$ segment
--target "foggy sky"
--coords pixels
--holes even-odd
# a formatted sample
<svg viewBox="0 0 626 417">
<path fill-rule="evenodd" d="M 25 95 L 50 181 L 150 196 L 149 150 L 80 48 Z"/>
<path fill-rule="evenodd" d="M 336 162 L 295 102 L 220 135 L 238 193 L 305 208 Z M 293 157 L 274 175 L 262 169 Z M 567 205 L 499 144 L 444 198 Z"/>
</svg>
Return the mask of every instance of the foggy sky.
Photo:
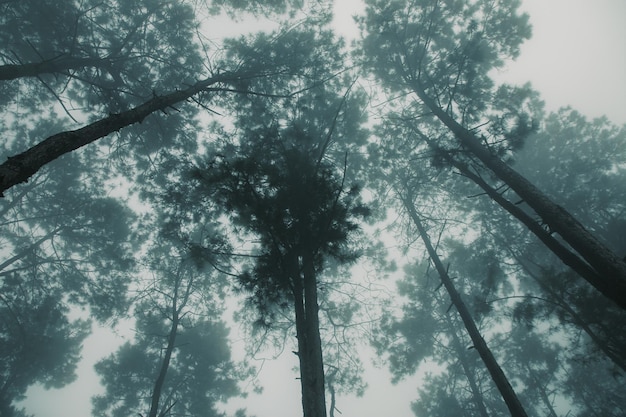
<svg viewBox="0 0 626 417">
<path fill-rule="evenodd" d="M 532 82 L 533 87 L 539 91 L 546 102 L 547 111 L 568 105 L 590 117 L 606 116 L 615 123 L 626 124 L 626 26 L 623 21 L 626 16 L 626 0 L 524 0 L 522 8 L 530 14 L 534 37 L 523 46 L 520 58 L 498 76 L 503 80 L 516 83 Z M 57 416 L 80 417 L 90 416 L 90 397 L 99 391 L 92 367 L 94 362 L 110 353 L 119 342 L 110 332 L 97 332 L 86 344 L 78 380 L 63 390 L 44 391 L 39 388 L 29 390 L 30 397 L 26 404 L 27 410 L 39 417 Z M 237 400 L 230 409 L 246 407 L 249 414 L 259 417 L 285 417 L 301 415 L 300 385 L 292 368 L 297 365 L 297 358 L 287 350 L 280 360 L 265 362 L 258 377 L 266 389 L 261 395 L 251 394 L 244 400 Z M 413 417 L 409 404 L 416 398 L 416 380 L 393 387 L 388 381 L 388 374 L 382 370 L 370 370 L 365 378 L 370 387 L 362 399 L 338 397 L 337 405 L 343 416 L 376 417 L 380 416 Z M 337 28 L 344 35 L 352 37 L 358 33 L 349 16 L 362 3 L 357 0 L 336 0 Z"/>
</svg>

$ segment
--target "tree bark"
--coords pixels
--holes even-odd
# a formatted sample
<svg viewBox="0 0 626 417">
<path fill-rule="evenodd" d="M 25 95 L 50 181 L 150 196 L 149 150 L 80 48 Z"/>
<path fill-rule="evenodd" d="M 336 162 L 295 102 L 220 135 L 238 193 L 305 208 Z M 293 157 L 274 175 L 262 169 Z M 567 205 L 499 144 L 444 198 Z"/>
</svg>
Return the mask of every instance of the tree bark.
<svg viewBox="0 0 626 417">
<path fill-rule="evenodd" d="M 449 295 L 463 322 L 474 345 L 484 363 L 507 406 L 510 412 L 512 417 L 527 417 L 526 412 L 505 375 L 480 333 L 469 311 L 455 287 L 444 266 L 431 243 L 430 239 L 412 203 L 408 199 L 401 197 L 406 208 L 411 218 L 416 226 L 439 275 Z"/>
<path fill-rule="evenodd" d="M 602 291 L 602 293 L 616 301 L 622 308 L 626 309 L 626 263 L 597 239 L 565 209 L 555 203 L 546 195 L 524 177 L 492 153 L 480 140 L 475 134 L 462 126 L 445 111 L 437 105 L 435 101 L 426 94 L 418 80 L 410 80 L 413 91 L 432 112 L 455 136 L 464 148 L 474 155 L 501 180 L 517 193 L 539 216 L 552 232 L 556 232 L 598 272 L 599 280 L 591 283 Z"/>
<path fill-rule="evenodd" d="M 58 58 L 34 63 L 0 65 L 0 80 L 10 80 L 27 77 L 34 77 L 48 73 L 55 73 L 87 67 L 107 67 L 108 60 L 100 58 L 84 58 L 67 57 L 63 58 Z"/>
<path fill-rule="evenodd" d="M 161 96 L 157 96 L 129 110 L 106 117 L 76 130 L 61 132 L 49 137 L 38 144 L 19 154 L 9 158 L 4 163 L 0 164 L 0 197 L 9 188 L 19 183 L 25 182 L 43 166 L 63 155 L 86 145 L 132 124 L 140 123 L 148 116 L 157 111 L 165 112 L 167 108 L 186 100 L 216 84 L 241 79 L 241 75 L 225 73 L 201 81 L 188 88 Z"/>
<path fill-rule="evenodd" d="M 325 391 L 324 380 L 324 372 L 318 312 L 319 308 L 317 301 L 317 285 L 316 276 L 312 262 L 304 256 L 301 263 L 301 270 L 292 279 L 295 304 L 296 322 L 296 330 L 298 342 L 298 354 L 300 366 L 303 411 L 305 417 L 326 417 Z"/>
</svg>

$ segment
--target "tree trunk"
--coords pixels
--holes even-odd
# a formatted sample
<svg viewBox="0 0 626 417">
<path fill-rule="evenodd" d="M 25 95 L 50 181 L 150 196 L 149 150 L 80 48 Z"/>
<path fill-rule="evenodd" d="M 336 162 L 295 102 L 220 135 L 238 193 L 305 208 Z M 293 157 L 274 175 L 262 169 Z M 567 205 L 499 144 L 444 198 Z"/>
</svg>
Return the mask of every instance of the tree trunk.
<svg viewBox="0 0 626 417">
<path fill-rule="evenodd" d="M 55 73 L 87 67 L 102 67 L 106 68 L 110 60 L 99 58 L 84 58 L 66 57 L 64 58 L 59 58 L 33 63 L 20 64 L 16 65 L 10 64 L 0 66 L 0 80 L 10 80 L 27 77 L 34 77 L 48 73 Z"/>
<path fill-rule="evenodd" d="M 177 335 L 177 330 L 179 322 L 178 314 L 174 307 L 174 314 L 172 318 L 172 323 L 169 335 L 168 336 L 168 342 L 158 376 L 155 382 L 151 398 L 151 403 L 148 417 L 157 417 L 161 395 L 162 391 L 174 348 Z"/>
<path fill-rule="evenodd" d="M 301 392 L 301 398 L 304 416 L 307 417 L 309 412 L 310 396 L 310 391 L 308 388 L 307 382 L 310 378 L 309 362 L 307 358 L 308 347 L 306 329 L 306 317 L 304 303 L 304 294 L 301 277 L 298 275 L 292 276 L 293 285 L 294 307 L 296 322 L 296 333 L 298 345 L 298 350 L 297 354 L 299 359 Z"/>
<path fill-rule="evenodd" d="M 173 293 L 171 310 L 172 314 L 170 331 L 168 337 L 168 342 L 158 375 L 153 388 L 151 399 L 151 403 L 148 417 L 163 417 L 171 408 L 173 404 L 162 412 L 158 414 L 161 395 L 165 381 L 166 376 L 169 369 L 171 359 L 174 349 L 181 317 L 181 313 L 188 301 L 192 288 L 192 278 L 188 282 L 184 293 L 179 301 L 180 289 L 184 273 L 182 261 L 178 270 Z"/>
<path fill-rule="evenodd" d="M 551 231 L 557 233 L 575 250 L 598 272 L 601 281 L 594 284 L 603 294 L 617 302 L 622 308 L 626 309 L 626 263 L 598 240 L 588 231 L 568 212 L 562 207 L 558 205 L 525 178 L 489 151 L 475 134 L 462 126 L 440 107 L 427 95 L 419 82 L 411 79 L 411 86 L 413 90 L 422 101 L 443 124 L 452 132 L 465 149 L 469 151 L 474 155 L 501 180 L 517 193 L 541 218 Z"/>
<path fill-rule="evenodd" d="M 165 112 L 167 108 L 186 100 L 195 95 L 218 83 L 232 81 L 243 77 L 239 75 L 229 73 L 215 76 L 199 82 L 188 88 L 162 96 L 156 96 L 140 105 L 126 111 L 109 116 L 76 130 L 61 132 L 51 136 L 20 154 L 8 158 L 4 163 L 0 164 L 0 197 L 3 196 L 4 191 L 19 183 L 25 182 L 43 166 L 63 155 L 86 145 L 132 124 L 140 123 L 148 116 L 157 111 Z"/>
<path fill-rule="evenodd" d="M 574 324 L 581 328 L 587 335 L 599 350 L 626 374 L 626 361 L 623 356 L 616 352 L 599 336 L 595 332 L 573 307 L 550 287 L 543 279 L 532 271 L 529 265 L 518 256 L 509 247 L 509 252 L 517 262 L 521 266 L 525 273 L 529 275 L 550 298 L 552 302 L 567 313 Z"/>
<path fill-rule="evenodd" d="M 608 289 L 603 287 L 604 283 L 601 276 L 578 256 L 563 245 L 525 212 L 505 198 L 496 190 L 488 184 L 478 175 L 470 171 L 466 165 L 448 155 L 444 154 L 447 161 L 457 168 L 461 174 L 480 186 L 485 192 L 489 196 L 503 208 L 525 225 L 532 232 L 558 257 L 575 272 L 589 282 L 605 296 L 617 302 L 615 294 L 608 292 Z M 531 271 L 528 265 L 505 244 L 512 256 L 535 282 L 564 310 L 568 313 L 574 322 L 584 330 L 600 350 L 618 366 L 626 372 L 626 363 L 606 345 L 577 313 L 574 309 L 551 289 L 535 274 Z M 427 138 L 423 138 L 433 150 L 439 149 Z"/>
<path fill-rule="evenodd" d="M 293 279 L 296 320 L 296 330 L 298 342 L 298 354 L 300 366 L 303 411 L 305 417 L 326 417 L 325 391 L 324 380 L 324 372 L 319 325 L 316 276 L 312 262 L 308 257 L 303 257 L 301 266 L 302 270 Z"/>
<path fill-rule="evenodd" d="M 157 417 L 162 390 L 163 388 L 173 352 L 178 331 L 178 327 L 180 320 L 179 315 L 179 311 L 177 304 L 178 283 L 177 283 L 173 300 L 172 309 L 172 319 L 170 331 L 168 337 L 168 342 L 157 378 L 155 381 L 151 398 L 150 411 L 149 409 L 148 417 Z"/>
<path fill-rule="evenodd" d="M 307 324 L 308 355 L 311 362 L 311 379 L 310 383 L 312 392 L 312 408 L 314 412 L 313 416 L 320 417 L 326 417 L 325 388 L 323 358 L 319 325 L 319 308 L 317 296 L 317 280 L 312 259 L 306 256 L 303 261 L 305 309 Z"/>
<path fill-rule="evenodd" d="M 417 228 L 421 237 L 444 285 L 467 330 L 475 348 L 478 352 L 513 417 L 528 417 L 517 396 L 501 368 L 480 333 L 470 313 L 456 289 L 444 266 L 431 243 L 428 235 L 411 201 L 402 197 L 403 202 L 410 216 Z"/>
<path fill-rule="evenodd" d="M 483 401 L 483 397 L 478 387 L 475 376 L 468 362 L 467 353 L 466 348 L 462 345 L 456 332 L 456 328 L 450 317 L 446 316 L 450 329 L 454 346 L 469 384 L 472 395 L 472 399 L 480 416 L 483 417 L 490 417 Z"/>
<path fill-rule="evenodd" d="M 508 200 L 499 192 L 491 186 L 477 174 L 471 172 L 467 165 L 457 160 L 442 150 L 431 140 L 420 132 L 417 132 L 421 137 L 429 146 L 433 150 L 442 154 L 447 162 L 459 170 L 461 174 L 472 181 L 485 191 L 490 198 L 522 223 L 562 261 L 567 266 L 590 283 L 604 295 L 609 298 L 614 299 L 616 296 L 605 287 L 605 280 L 586 262 L 556 239 L 552 234 L 548 232 L 534 219 L 519 207 Z"/>
</svg>

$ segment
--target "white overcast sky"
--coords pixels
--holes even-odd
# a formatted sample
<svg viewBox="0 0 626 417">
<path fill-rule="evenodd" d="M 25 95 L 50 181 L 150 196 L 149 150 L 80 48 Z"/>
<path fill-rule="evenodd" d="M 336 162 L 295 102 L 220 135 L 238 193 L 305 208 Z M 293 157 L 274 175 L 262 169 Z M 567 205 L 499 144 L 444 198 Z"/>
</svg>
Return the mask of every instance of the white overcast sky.
<svg viewBox="0 0 626 417">
<path fill-rule="evenodd" d="M 527 80 L 541 93 L 549 111 L 568 105 L 591 118 L 606 115 L 613 123 L 626 124 L 626 0 L 523 0 L 522 7 L 530 16 L 533 27 L 533 38 L 523 46 L 521 55 L 517 61 L 509 65 L 509 72 L 503 76 L 509 80 L 519 82 Z"/>
<path fill-rule="evenodd" d="M 618 125 L 626 122 L 626 0 L 523 0 L 523 9 L 530 14 L 534 37 L 523 46 L 521 55 L 517 61 L 509 64 L 501 74 L 503 80 L 519 84 L 528 81 L 541 93 L 549 111 L 569 105 L 590 117 L 606 116 Z M 28 411 L 39 417 L 61 416 L 70 417 L 85 417 L 90 415 L 90 397 L 97 389 L 97 379 L 90 367 L 97 359 L 107 355 L 118 342 L 107 334 L 87 341 L 80 379 L 65 390 L 44 391 L 38 388 L 29 392 Z M 299 383 L 292 369 L 296 364 L 296 357 L 287 351 L 282 360 L 266 362 L 260 374 L 265 390 L 262 395 L 252 395 L 237 405 L 248 408 L 249 414 L 259 417 L 288 417 L 301 415 Z M 383 416 L 414 417 L 410 410 L 410 403 L 416 396 L 416 383 L 411 381 L 392 387 L 384 371 L 371 369 L 366 377 L 370 388 L 362 399 L 338 398 L 338 407 L 342 412 L 341 416 L 378 417 Z M 360 0 L 335 0 L 339 32 L 354 37 L 357 32 L 350 17 L 362 4 Z"/>
</svg>

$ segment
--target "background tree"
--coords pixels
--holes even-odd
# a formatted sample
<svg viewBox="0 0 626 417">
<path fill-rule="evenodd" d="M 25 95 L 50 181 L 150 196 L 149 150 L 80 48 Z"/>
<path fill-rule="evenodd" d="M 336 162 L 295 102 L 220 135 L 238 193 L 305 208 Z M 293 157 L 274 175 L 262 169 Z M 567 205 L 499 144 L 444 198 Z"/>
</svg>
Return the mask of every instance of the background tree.
<svg viewBox="0 0 626 417">
<path fill-rule="evenodd" d="M 134 337 L 119 348 L 117 352 L 97 363 L 95 367 L 103 382 L 106 392 L 93 398 L 94 413 L 98 415 L 117 416 L 137 414 L 153 417 L 175 414 L 210 415 L 224 415 L 216 407 L 231 397 L 239 395 L 238 381 L 246 376 L 245 369 L 232 362 L 228 342 L 228 330 L 220 318 L 223 301 L 219 299 L 224 281 L 219 279 L 212 267 L 195 256 L 183 245 L 161 238 L 151 250 L 149 255 L 152 278 L 145 289 L 140 292 L 134 311 L 136 323 Z"/>
<path fill-rule="evenodd" d="M 440 232 L 437 248 L 450 262 L 449 270 L 457 285 L 461 285 L 473 312 L 479 316 L 479 325 L 489 339 L 495 355 L 502 364 L 530 415 L 581 415 L 592 412 L 619 414 L 620 395 L 613 384 L 622 379 L 619 336 L 606 334 L 603 330 L 620 328 L 622 310 L 601 300 L 602 296 L 580 281 L 537 241 L 523 225 L 511 219 L 503 211 L 494 211 L 492 201 L 476 198 L 472 190 L 441 168 L 440 155 L 431 152 L 428 146 L 412 148 L 409 141 L 396 140 L 412 134 L 404 118 L 398 116 L 396 125 L 388 122 L 379 131 L 383 147 L 371 155 L 381 154 L 381 163 L 374 163 L 384 175 L 402 175 L 422 190 L 415 205 L 425 212 L 428 223 L 446 225 L 453 233 Z M 536 173 L 533 179 L 541 186 L 547 179 L 541 167 L 550 166 L 556 178 L 580 171 L 582 182 L 600 185 L 588 195 L 576 185 L 563 185 L 559 192 L 563 202 L 582 218 L 593 218 L 593 212 L 621 213 L 621 203 L 612 197 L 620 193 L 618 165 L 622 155 L 613 151 L 621 139 L 620 129 L 611 128 L 607 121 L 588 123 L 573 112 L 580 135 L 574 141 L 567 116 L 550 115 L 540 130 L 527 138 L 528 143 L 541 142 L 536 148 L 528 146 L 517 152 L 516 162 L 525 172 Z M 425 358 L 411 353 L 430 341 L 429 336 L 412 335 L 421 327 L 425 333 L 438 328 L 427 319 L 433 308 L 424 300 L 436 295 L 420 287 L 410 293 L 403 319 L 396 324 L 390 321 L 378 344 L 381 354 L 389 344 L 389 365 L 396 375 L 410 375 Z M 473 392 L 470 383 L 451 379 L 452 371 L 440 375 L 435 372 L 422 388 L 415 410 L 432 414 L 448 412 L 453 405 L 442 397 L 465 383 L 469 392 Z M 591 404 L 580 401 L 583 391 L 587 399 L 596 386 L 578 380 L 574 387 L 568 376 L 589 370 L 608 384 L 602 388 L 614 393 L 603 404 L 593 402 L 598 409 L 590 412 Z M 398 224 L 407 242 L 413 242 L 405 214 Z M 487 409 L 498 409 L 488 389 L 481 393 Z M 464 404 L 457 395 L 454 404 L 466 410 L 476 410 L 471 401 Z M 449 327 L 439 323 L 441 333 L 452 339 Z M 583 152 L 579 147 L 591 139 L 595 143 Z M 456 363 L 457 369 L 463 369 L 460 353 Z M 606 242 L 620 242 L 600 233 Z M 392 160 L 406 163 L 385 163 L 386 155 Z M 381 181 L 381 192 L 387 193 L 386 183 Z M 600 158 L 604 163 L 595 166 L 592 161 Z M 571 397 L 573 390 L 579 390 L 580 397 Z M 546 155 L 551 152 L 552 161 L 545 163 Z M 433 347 L 443 343 L 433 337 Z M 464 275 L 471 279 L 462 284 L 460 280 Z M 458 195 L 474 198 L 459 200 Z M 474 375 L 485 371 L 475 368 Z M 598 399 L 607 393 L 597 392 Z M 394 160 L 394 154 L 405 156 Z M 561 140 L 573 141 L 568 146 Z M 566 157 L 572 148 L 572 158 Z M 570 110 L 561 113 L 569 116 Z"/>
<path fill-rule="evenodd" d="M 57 164 L 50 167 L 49 171 L 40 175 L 19 195 L 1 202 L 0 244 L 4 257 L 0 265 L 0 284 L 2 319 L 0 334 L 4 367 L 0 375 L 5 408 L 21 399 L 29 386 L 39 383 L 46 387 L 60 388 L 73 381 L 83 341 L 91 331 L 91 319 L 97 323 L 113 323 L 128 307 L 126 292 L 129 274 L 134 268 L 133 251 L 133 213 L 114 199 L 105 195 L 97 197 L 90 194 L 92 184 L 80 182 L 71 170 Z"/>
<path fill-rule="evenodd" d="M 392 103 L 376 130 L 377 137 L 368 150 L 374 169 L 371 178 L 381 200 L 385 198 L 386 208 L 394 207 L 389 179 L 403 177 L 399 190 L 413 189 L 418 192 L 413 201 L 428 223 L 439 229 L 437 251 L 445 255 L 450 262 L 449 270 L 457 286 L 461 277 L 467 275 L 473 283 L 461 287 L 468 298 L 471 311 L 479 316 L 479 325 L 493 347 L 493 352 L 503 366 L 530 415 L 548 412 L 560 413 L 567 406 L 571 412 L 580 412 L 567 392 L 563 369 L 584 368 L 587 362 L 581 359 L 586 355 L 599 357 L 595 369 L 606 369 L 606 352 L 614 360 L 616 356 L 572 308 L 575 304 L 566 302 L 560 297 L 549 296 L 549 292 L 572 293 L 572 300 L 585 292 L 570 284 L 573 277 L 555 276 L 555 271 L 568 271 L 528 233 L 523 224 L 511 220 L 505 213 L 493 210 L 493 201 L 475 198 L 482 194 L 483 188 L 468 189 L 467 182 L 458 180 L 469 174 L 489 180 L 489 176 L 472 165 L 455 165 L 456 173 L 445 169 L 450 158 L 464 155 L 462 151 L 440 154 L 416 128 L 416 119 L 411 117 L 411 109 L 402 108 L 404 103 Z M 419 400 L 421 413 L 449 412 L 452 404 L 442 398 L 463 383 L 468 392 L 480 392 L 487 410 L 499 409 L 489 392 L 494 390 L 473 389 L 463 371 L 462 379 L 451 380 L 452 373 L 428 379 Z M 391 336 L 380 336 L 376 343 L 382 353 L 389 344 L 389 365 L 394 372 L 403 367 L 409 376 L 425 358 L 411 354 L 429 340 L 427 336 L 401 336 L 397 327 L 391 327 Z M 547 124 L 540 127 L 536 133 L 527 137 L 528 142 L 545 141 L 547 148 L 537 147 L 541 155 L 534 155 L 516 163 L 525 170 L 540 173 L 543 169 L 534 167 L 534 158 L 541 162 L 550 151 L 562 147 L 551 140 L 559 136 L 554 117 L 549 116 L 551 135 L 547 137 Z M 602 175 L 617 174 L 615 158 L 610 151 L 597 154 L 588 149 L 589 161 L 600 158 L 607 161 L 604 168 L 589 167 L 590 183 L 599 182 Z M 614 150 L 619 129 L 611 129 L 607 126 L 579 136 L 581 141 L 593 137 L 600 142 L 593 148 Z M 410 231 L 411 221 L 403 206 L 398 203 L 395 235 L 404 237 L 404 244 L 412 248 L 415 237 Z M 535 339 L 519 340 L 519 348 L 535 343 L 535 347 L 520 351 L 508 329 L 514 329 L 529 320 L 533 325 Z M 431 293 L 419 295 L 415 290 L 410 308 L 430 314 L 423 298 L 435 296 Z M 591 201 L 586 202 L 576 201 L 571 207 L 606 207 L 607 211 L 620 213 L 619 202 L 605 206 Z M 405 312 L 405 322 L 428 333 L 434 327 L 424 318 L 409 321 L 410 313 Z M 454 403 L 468 412 L 480 412 L 476 402 L 469 398 L 464 402 L 457 396 Z M 534 288 L 539 269 L 544 279 L 553 275 L 551 290 Z M 571 326 L 576 319 L 579 324 L 566 331 L 553 322 L 555 313 L 570 320 L 567 326 Z M 615 310 L 589 297 L 584 305 L 601 307 L 607 323 L 613 322 L 605 314 Z M 592 340 L 596 341 L 587 355 L 578 349 Z M 555 177 L 571 172 L 572 165 L 565 163 Z M 442 333 L 452 340 L 449 327 L 440 323 Z M 599 198 L 607 202 L 612 201 L 612 190 L 606 189 L 607 195 Z M 522 260 L 526 249 L 537 255 L 531 259 Z M 590 333 L 589 339 L 577 337 L 581 328 Z M 459 370 L 463 368 L 460 354 L 453 361 Z M 551 166 L 559 160 L 557 151 L 554 155 L 555 160 L 541 166 Z M 518 158 L 534 149 L 522 148 Z M 535 181 L 540 185 L 547 180 L 545 175 Z M 554 334 L 559 332 L 559 344 L 554 344 Z M 613 184 L 617 179 L 606 178 L 605 184 Z M 395 347 L 395 340 L 403 340 L 410 340 Z M 565 191 L 560 197 L 565 204 L 568 198 Z M 584 123 L 578 123 L 578 130 L 585 132 Z M 532 381 L 540 374 L 542 385 Z M 590 287 L 582 283 L 587 292 L 596 293 Z M 524 203 L 516 206 L 526 214 Z M 485 370 L 473 369 L 474 375 Z M 519 286 L 528 292 L 518 293 Z M 444 133 L 433 138 L 446 138 Z M 434 338 L 434 346 L 442 343 Z M 563 191 L 577 189 L 563 187 Z M 415 144 L 416 135 L 421 143 Z M 530 267 L 529 275 L 523 271 Z M 520 364 L 530 365 L 530 370 Z M 588 171 L 579 166 L 581 172 Z"/>
<path fill-rule="evenodd" d="M 69 119 L 65 124 L 73 127 L 62 129 L 56 134 L 39 138 L 29 144 L 21 140 L 18 147 L 7 153 L 12 156 L 0 166 L 0 192 L 27 180 L 42 167 L 54 159 L 125 128 L 121 136 L 128 141 L 117 144 L 124 149 L 128 143 L 133 143 L 132 163 L 125 167 L 132 173 L 142 172 L 153 166 L 155 158 L 164 147 L 193 153 L 196 135 L 189 135 L 189 128 L 193 129 L 198 106 L 186 105 L 191 99 L 202 108 L 208 108 L 212 98 L 222 92 L 245 94 L 254 92 L 239 88 L 250 78 L 286 75 L 285 69 L 302 64 L 297 61 L 266 60 L 282 56 L 274 54 L 263 57 L 264 65 L 260 66 L 261 60 L 250 57 L 255 65 L 246 65 L 232 53 L 229 60 L 220 59 L 223 49 L 210 45 L 204 37 L 199 37 L 200 23 L 195 18 L 227 9 L 227 2 L 183 2 L 150 1 L 142 3 L 82 4 L 78 6 L 49 4 L 55 27 L 73 27 L 76 33 L 68 38 L 48 25 L 41 25 L 36 37 L 54 40 L 52 45 L 21 44 L 20 22 L 36 5 L 30 1 L 12 11 L 13 2 L 7 3 L 7 19 L 16 26 L 6 43 L 21 46 L 20 51 L 28 48 L 50 50 L 50 58 L 41 58 L 46 62 L 71 54 L 92 55 L 97 62 L 95 68 L 79 64 L 78 68 L 56 74 L 62 80 L 60 92 L 44 83 L 48 91 L 64 110 Z M 28 121 L 41 115 L 43 110 L 55 118 L 54 103 L 47 102 L 32 104 L 27 101 L 24 106 L 26 117 L 10 117 L 13 131 L 28 130 Z M 276 1 L 265 8 L 281 10 L 291 5 L 291 1 Z M 166 124 L 156 117 L 148 117 L 156 112 L 170 114 Z M 26 90 L 24 95 L 12 94 L 16 97 L 48 97 Z M 235 11 L 251 2 L 233 2 Z M 277 48 L 285 47 L 278 38 L 264 42 L 277 41 Z M 43 7 L 33 12 L 36 17 L 47 9 Z M 290 91 L 279 91 L 278 95 L 289 95 Z M 84 77 L 80 71 L 95 72 Z M 9 57 L 13 54 L 9 50 L 1 56 Z M 69 110 L 75 108 L 77 113 L 74 117 Z"/>
<path fill-rule="evenodd" d="M 67 317 L 68 310 L 61 301 L 63 294 L 58 292 L 51 293 L 34 283 L 24 283 L 17 279 L 7 279 L 3 284 L 0 309 L 2 316 L 0 323 L 0 358 L 2 362 L 0 369 L 0 411 L 3 416 L 12 417 L 21 415 L 15 404 L 24 398 L 27 388 L 34 383 L 39 383 L 48 388 L 60 388 L 76 379 L 75 371 L 83 341 L 90 331 L 90 322 L 83 320 L 70 321 Z"/>
<path fill-rule="evenodd" d="M 438 146 L 446 151 L 465 151 L 475 165 L 484 166 L 516 194 L 510 197 L 513 201 L 521 198 L 552 231 L 559 234 L 598 274 L 593 279 L 583 276 L 602 293 L 623 307 L 626 307 L 626 263 L 566 211 L 504 162 L 507 150 L 519 145 L 524 136 L 533 130 L 532 109 L 524 109 L 519 101 L 516 109 L 500 106 L 503 98 L 520 89 L 505 87 L 495 88 L 488 72 L 502 65 L 503 60 L 517 55 L 521 42 L 531 34 L 527 16 L 518 14 L 519 1 L 494 2 L 467 2 L 449 3 L 427 0 L 418 5 L 399 2 L 391 3 L 369 1 L 365 17 L 361 20 L 364 33 L 362 58 L 364 65 L 376 75 L 391 93 L 411 93 L 418 101 L 413 115 L 433 115 L 419 118 L 420 130 L 425 137 L 439 137 Z M 435 129 L 448 131 L 447 141 L 442 141 L 440 135 L 433 135 L 432 123 L 441 123 Z"/>
<path fill-rule="evenodd" d="M 608 399 L 594 411 L 588 409 L 569 393 L 572 380 L 564 377 L 563 373 L 580 375 L 586 369 L 608 381 L 619 381 L 623 379 L 624 366 L 622 333 L 623 311 L 613 304 L 604 302 L 602 296 L 580 281 L 521 227 L 486 209 L 480 211 L 482 217 L 488 217 L 485 238 L 494 242 L 487 244 L 502 251 L 499 256 L 503 261 L 518 266 L 509 274 L 519 277 L 520 293 L 524 295 L 510 305 L 511 314 L 517 325 L 525 324 L 543 341 L 545 349 L 549 349 L 558 333 L 558 372 L 554 374 L 557 379 L 551 390 L 571 401 L 571 414 L 585 415 L 591 411 L 613 415 L 616 409 Z M 616 150 L 624 140 L 623 130 L 602 119 L 589 121 L 571 109 L 562 109 L 547 116 L 541 129 L 527 138 L 526 146 L 515 154 L 515 164 L 521 172 L 552 195 L 558 195 L 564 207 L 586 222 L 604 242 L 618 253 L 623 251 L 618 235 L 623 214 L 623 194 L 621 162 L 623 156 Z M 599 385 L 577 381 L 575 385 L 591 393 Z M 541 172 L 549 172 L 562 180 L 556 182 L 548 180 Z M 620 394 L 614 391 L 611 398 L 620 398 Z M 606 394 L 597 391 L 598 399 Z M 605 228 L 612 224 L 611 232 Z M 607 385 L 604 390 L 612 391 Z M 532 345 L 532 340 L 524 343 Z"/>
<path fill-rule="evenodd" d="M 201 186 L 200 192 L 208 194 L 221 201 L 234 224 L 259 239 L 253 250 L 255 261 L 252 269 L 237 276 L 239 286 L 251 295 L 249 300 L 260 314 L 258 326 L 270 327 L 283 310 L 293 317 L 297 334 L 304 416 L 326 416 L 325 385 L 319 318 L 321 277 L 331 257 L 342 263 L 354 260 L 357 255 L 349 250 L 350 236 L 357 228 L 356 219 L 368 212 L 359 202 L 359 186 L 350 186 L 349 163 L 354 157 L 351 150 L 362 142 L 360 95 L 350 93 L 350 80 L 338 75 L 342 61 L 339 46 L 328 31 L 304 31 L 292 34 L 298 37 L 298 53 L 310 53 L 312 45 L 320 45 L 315 54 L 319 65 L 308 67 L 306 75 L 317 81 L 312 88 L 294 100 L 275 103 L 263 97 L 250 97 L 235 104 L 247 109 L 246 118 L 237 120 L 238 137 L 235 144 L 227 143 L 210 154 L 207 163 L 195 172 Z M 342 97 L 332 93 L 342 88 L 347 91 Z"/>
<path fill-rule="evenodd" d="M 446 268 L 439 257 L 417 212 L 411 202 L 412 199 L 409 193 L 409 197 L 403 197 L 405 204 L 423 242 L 442 282 L 446 289 L 455 308 L 458 312 L 467 331 L 473 343 L 472 347 L 477 350 L 488 371 L 504 400 L 512 416 L 526 416 L 527 414 L 517 395 L 503 371 L 500 365 L 491 351 L 480 332 L 472 315 L 455 286 Z M 489 274 L 485 279 L 490 279 Z"/>
</svg>

